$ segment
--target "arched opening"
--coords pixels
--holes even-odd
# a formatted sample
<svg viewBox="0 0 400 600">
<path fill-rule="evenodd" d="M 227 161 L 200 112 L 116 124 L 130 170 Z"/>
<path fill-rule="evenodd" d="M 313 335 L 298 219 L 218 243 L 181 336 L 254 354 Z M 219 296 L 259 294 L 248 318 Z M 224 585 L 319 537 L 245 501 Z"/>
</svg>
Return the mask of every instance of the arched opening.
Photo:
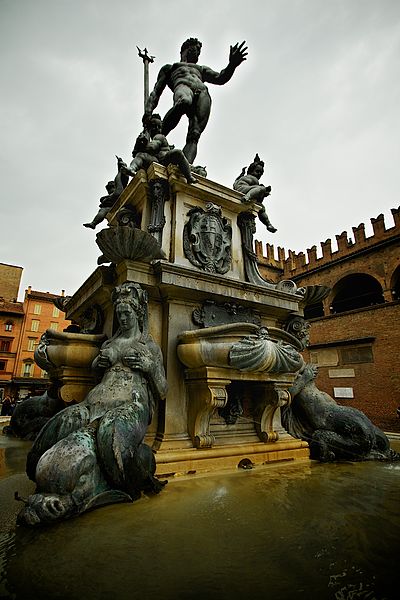
<svg viewBox="0 0 400 600">
<path fill-rule="evenodd" d="M 331 312 L 338 313 L 354 310 L 378 304 L 384 303 L 382 288 L 378 281 L 372 276 L 365 274 L 356 274 L 345 277 L 337 283 L 334 289 L 334 296 L 331 305 Z"/>
<path fill-rule="evenodd" d="M 324 310 L 323 303 L 321 300 L 320 302 L 306 306 L 304 310 L 304 317 L 306 320 L 321 317 L 325 316 L 324 315 Z"/>
<path fill-rule="evenodd" d="M 395 300 L 400 300 L 400 266 L 398 266 L 395 270 L 392 276 L 391 283 L 391 287 L 392 299 Z"/>
</svg>

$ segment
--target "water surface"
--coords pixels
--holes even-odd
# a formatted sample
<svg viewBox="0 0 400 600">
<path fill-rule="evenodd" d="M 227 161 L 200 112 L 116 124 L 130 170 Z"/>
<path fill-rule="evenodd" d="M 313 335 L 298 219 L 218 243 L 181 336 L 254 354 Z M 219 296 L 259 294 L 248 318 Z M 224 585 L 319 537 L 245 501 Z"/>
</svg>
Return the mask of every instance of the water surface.
<svg viewBox="0 0 400 600">
<path fill-rule="evenodd" d="M 0 451 L 3 478 L 0 482 L 2 527 L 0 558 L 3 562 L 0 598 L 55 600 L 186 599 L 206 598 L 212 600 L 266 598 L 280 599 L 391 600 L 399 596 L 400 498 L 400 463 L 346 463 L 322 465 L 312 462 L 271 465 L 252 470 L 202 477 L 182 478 L 171 481 L 159 496 L 145 497 L 135 503 L 107 506 L 55 526 L 29 530 L 14 525 L 19 506 L 12 497 L 15 488 L 27 496 L 34 487 L 23 474 L 26 443 L 13 441 L 13 449 L 7 447 L 6 468 L 4 464 L 4 446 Z M 4 476 L 4 468 L 12 469 Z"/>
</svg>

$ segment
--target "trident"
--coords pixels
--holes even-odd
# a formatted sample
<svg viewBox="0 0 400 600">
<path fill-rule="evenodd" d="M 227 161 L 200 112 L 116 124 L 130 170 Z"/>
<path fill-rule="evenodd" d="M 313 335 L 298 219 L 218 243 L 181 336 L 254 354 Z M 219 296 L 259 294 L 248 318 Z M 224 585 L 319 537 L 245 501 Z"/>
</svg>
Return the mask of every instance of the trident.
<svg viewBox="0 0 400 600">
<path fill-rule="evenodd" d="M 155 62 L 154 61 L 155 56 L 149 56 L 148 52 L 146 47 L 143 51 L 137 46 L 138 54 L 140 58 L 142 58 L 144 66 L 144 107 L 146 106 L 146 102 L 149 96 L 149 63 Z"/>
</svg>

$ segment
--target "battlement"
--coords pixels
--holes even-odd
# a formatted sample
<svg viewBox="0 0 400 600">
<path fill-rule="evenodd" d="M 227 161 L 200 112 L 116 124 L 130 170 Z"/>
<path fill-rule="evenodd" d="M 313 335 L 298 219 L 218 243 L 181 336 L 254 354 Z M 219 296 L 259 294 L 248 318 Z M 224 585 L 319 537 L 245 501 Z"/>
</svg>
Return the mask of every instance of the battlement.
<svg viewBox="0 0 400 600">
<path fill-rule="evenodd" d="M 316 244 L 307 250 L 307 255 L 303 252 L 296 253 L 292 250 L 287 251 L 281 247 L 277 248 L 278 257 L 276 259 L 274 245 L 266 243 L 266 254 L 263 254 L 263 243 L 255 240 L 255 252 L 259 263 L 265 267 L 281 270 L 286 278 L 301 275 L 332 262 L 349 256 L 400 235 L 400 207 L 391 211 L 394 221 L 394 226 L 389 228 L 385 227 L 384 215 L 382 214 L 370 219 L 373 230 L 373 235 L 366 238 L 364 222 L 352 228 L 354 241 L 348 238 L 347 230 L 336 236 L 337 250 L 332 253 L 332 240 L 328 239 L 321 243 L 322 256 L 318 258 Z"/>
</svg>

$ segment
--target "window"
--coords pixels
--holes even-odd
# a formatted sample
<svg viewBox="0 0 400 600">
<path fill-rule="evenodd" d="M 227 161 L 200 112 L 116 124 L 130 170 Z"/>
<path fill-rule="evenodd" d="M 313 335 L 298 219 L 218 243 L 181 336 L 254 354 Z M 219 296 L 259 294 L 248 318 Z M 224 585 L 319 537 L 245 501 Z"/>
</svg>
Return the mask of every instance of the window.
<svg viewBox="0 0 400 600">
<path fill-rule="evenodd" d="M 42 308 L 40 304 L 35 304 L 34 307 L 34 314 L 39 315 L 41 314 L 41 308 Z"/>
<path fill-rule="evenodd" d="M 7 322 L 5 325 L 5 331 L 12 331 L 13 325 L 13 323 L 11 322 Z"/>
<path fill-rule="evenodd" d="M 27 350 L 30 351 L 34 351 L 35 349 L 36 342 L 36 338 L 30 338 L 28 341 L 28 346 Z"/>
<path fill-rule="evenodd" d="M 7 362 L 3 360 L 0 360 L 0 372 L 6 370 L 6 366 Z"/>
<path fill-rule="evenodd" d="M 325 316 L 324 315 L 324 309 L 322 301 L 321 302 L 307 306 L 304 309 L 304 317 L 306 320 L 309 319 L 321 317 Z"/>
<path fill-rule="evenodd" d="M 31 363 L 25 363 L 22 368 L 22 376 L 25 377 L 30 377 L 32 376 L 33 368 L 33 364 Z"/>
<path fill-rule="evenodd" d="M 11 341 L 9 340 L 0 340 L 0 351 L 3 352 L 10 352 L 11 345 Z"/>
<path fill-rule="evenodd" d="M 40 322 L 39 320 L 32 320 L 31 327 L 31 331 L 33 331 L 37 332 L 39 330 L 39 326 Z"/>
<path fill-rule="evenodd" d="M 51 330 L 57 331 L 58 329 L 58 323 L 56 323 L 52 322 L 51 324 L 50 322 L 50 329 L 53 329 Z"/>
<path fill-rule="evenodd" d="M 58 316 L 59 318 L 60 310 L 55 306 L 54 305 L 53 310 L 52 316 L 57 318 Z"/>
<path fill-rule="evenodd" d="M 41 378 L 47 378 L 48 376 L 48 375 L 47 371 L 43 370 L 41 370 Z"/>
<path fill-rule="evenodd" d="M 383 291 L 379 282 L 373 277 L 367 274 L 358 273 L 351 275 L 345 277 L 336 284 L 334 288 L 333 297 L 331 308 L 331 312 L 338 313 L 354 310 L 373 305 L 384 303 Z"/>
</svg>

